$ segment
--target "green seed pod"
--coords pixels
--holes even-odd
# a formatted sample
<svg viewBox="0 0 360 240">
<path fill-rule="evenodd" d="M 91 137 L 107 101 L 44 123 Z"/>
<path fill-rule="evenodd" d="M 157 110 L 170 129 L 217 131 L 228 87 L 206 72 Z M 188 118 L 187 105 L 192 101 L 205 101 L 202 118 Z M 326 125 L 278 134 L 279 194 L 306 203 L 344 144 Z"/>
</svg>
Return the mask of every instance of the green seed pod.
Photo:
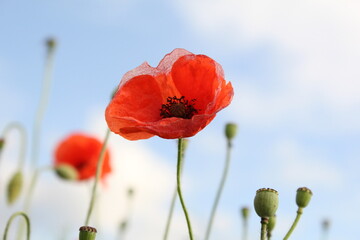
<svg viewBox="0 0 360 240">
<path fill-rule="evenodd" d="M 7 186 L 7 201 L 9 205 L 14 203 L 18 198 L 20 195 L 22 189 L 23 183 L 23 175 L 21 171 L 17 171 L 12 177 L 9 182 Z"/>
<path fill-rule="evenodd" d="M 305 187 L 302 187 L 298 188 L 296 196 L 296 203 L 299 208 L 305 208 L 307 206 L 311 199 L 312 195 L 312 191 L 309 189 Z"/>
<path fill-rule="evenodd" d="M 230 140 L 230 141 L 236 136 L 237 132 L 237 125 L 233 123 L 229 123 L 227 124 L 226 125 L 225 130 L 225 134 L 228 140 Z"/>
<path fill-rule="evenodd" d="M 254 206 L 255 210 L 259 217 L 264 218 L 268 218 L 274 216 L 278 207 L 278 193 L 276 190 L 269 188 L 262 188 L 258 190 L 257 189 L 256 195 L 254 201 Z"/>
<path fill-rule="evenodd" d="M 58 176 L 63 179 L 68 180 L 74 180 L 78 179 L 78 173 L 76 169 L 70 165 L 66 164 L 63 164 L 56 166 L 55 171 Z"/>
<path fill-rule="evenodd" d="M 81 228 L 80 226 L 79 232 L 80 230 L 79 236 L 79 240 L 94 240 L 96 239 L 96 235 L 97 231 L 95 228 L 88 226 L 82 226 Z"/>
<path fill-rule="evenodd" d="M 243 219 L 247 219 L 249 215 L 249 211 L 250 212 L 248 207 L 244 207 L 242 208 L 241 209 L 241 214 Z"/>
</svg>

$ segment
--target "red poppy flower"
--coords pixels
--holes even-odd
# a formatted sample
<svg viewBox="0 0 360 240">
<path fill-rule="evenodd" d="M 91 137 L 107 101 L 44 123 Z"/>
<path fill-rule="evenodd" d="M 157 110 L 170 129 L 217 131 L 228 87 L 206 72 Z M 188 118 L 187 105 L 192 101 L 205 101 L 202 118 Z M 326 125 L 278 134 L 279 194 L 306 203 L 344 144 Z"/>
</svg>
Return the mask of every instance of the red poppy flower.
<svg viewBox="0 0 360 240">
<path fill-rule="evenodd" d="M 164 57 L 156 68 L 151 67 L 146 62 L 134 69 L 126 73 L 123 77 L 117 91 L 106 110 L 105 117 L 110 130 L 130 140 L 146 139 L 156 135 L 160 137 L 170 139 L 191 137 L 197 133 L 210 123 L 215 116 L 217 112 L 229 105 L 232 99 L 233 93 L 233 89 L 231 83 L 226 83 L 222 68 L 217 62 L 205 55 L 195 55 L 183 49 L 176 49 Z"/>
<path fill-rule="evenodd" d="M 55 166 L 66 164 L 71 166 L 77 170 L 78 176 L 78 180 L 85 180 L 94 177 L 96 173 L 97 164 L 102 146 L 102 142 L 95 138 L 80 133 L 76 133 L 69 136 L 59 143 L 55 151 Z M 108 149 L 105 154 L 105 157 L 103 165 L 101 178 L 102 178 L 111 171 L 110 163 L 109 158 L 110 160 Z"/>
</svg>

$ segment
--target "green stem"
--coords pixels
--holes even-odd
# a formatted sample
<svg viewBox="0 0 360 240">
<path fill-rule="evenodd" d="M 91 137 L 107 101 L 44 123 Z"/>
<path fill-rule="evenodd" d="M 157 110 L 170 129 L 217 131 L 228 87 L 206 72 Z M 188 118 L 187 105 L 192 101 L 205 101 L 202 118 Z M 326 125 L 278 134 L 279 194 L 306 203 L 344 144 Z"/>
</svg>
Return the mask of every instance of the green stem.
<svg viewBox="0 0 360 240">
<path fill-rule="evenodd" d="M 29 187 L 27 192 L 26 193 L 24 201 L 24 212 L 29 213 L 31 202 L 34 192 L 40 173 L 46 170 L 51 170 L 54 168 L 52 167 L 43 167 L 35 170 L 31 178 Z M 20 228 L 18 232 L 17 233 L 17 240 L 22 239 L 23 236 L 24 226 L 23 224 L 20 224 Z"/>
<path fill-rule="evenodd" d="M 183 139 L 179 138 L 181 139 L 178 139 L 178 149 L 177 168 L 177 190 L 181 204 L 183 209 L 187 224 L 190 240 L 193 240 L 193 237 L 191 225 L 188 213 L 183 199 L 181 188 L 181 184 L 180 177 L 182 170 L 181 171 L 182 167 L 183 156 L 182 152 L 183 148 Z"/>
<path fill-rule="evenodd" d="M 49 101 L 50 92 L 52 79 L 52 74 L 54 54 L 55 50 L 54 46 L 48 46 L 47 54 L 46 58 L 45 63 L 44 75 L 42 85 L 41 95 L 38 107 L 33 125 L 32 146 L 31 158 L 31 162 L 34 168 L 35 168 L 38 160 L 38 156 L 40 139 L 40 135 L 42 123 L 45 113 L 45 111 Z"/>
<path fill-rule="evenodd" d="M 88 226 L 90 219 L 91 214 L 93 210 L 95 203 L 97 187 L 102 171 L 102 169 L 103 163 L 105 158 L 106 148 L 110 134 L 110 130 L 108 129 L 106 133 L 105 139 L 104 139 L 101 151 L 99 157 L 98 161 L 97 166 L 94 184 L 92 190 L 91 194 L 91 198 L 89 207 L 86 218 L 85 222 L 85 226 Z"/>
<path fill-rule="evenodd" d="M 206 231 L 205 238 L 205 240 L 208 240 L 210 236 L 211 230 L 215 216 L 217 207 L 223 190 L 227 176 L 229 168 L 230 162 L 230 156 L 232 145 L 230 140 L 228 140 L 227 148 L 225 165 L 224 167 L 222 176 L 217 192 L 212 208 Z"/>
<path fill-rule="evenodd" d="M 6 225 L 3 237 L 3 240 L 6 240 L 7 238 L 8 231 L 12 222 L 14 218 L 18 216 L 22 216 L 24 219 L 26 223 L 27 229 L 26 239 L 29 240 L 30 240 L 30 220 L 28 216 L 23 212 L 16 212 L 10 217 Z"/>
<path fill-rule="evenodd" d="M 247 219 L 244 219 L 243 226 L 243 233 L 242 240 L 247 240 L 248 238 L 248 223 Z"/>
<path fill-rule="evenodd" d="M 1 136 L 4 138 L 5 138 L 8 133 L 13 129 L 18 131 L 20 135 L 20 149 L 18 157 L 18 168 L 21 169 L 23 168 L 25 161 L 26 143 L 27 136 L 26 131 L 23 125 L 17 122 L 11 122 L 5 127 Z"/>
<path fill-rule="evenodd" d="M 268 218 L 261 218 L 261 240 L 266 240 L 267 232 L 267 230 Z"/>
<path fill-rule="evenodd" d="M 286 235 L 283 240 L 287 240 L 290 236 L 295 228 L 302 214 L 303 210 L 304 209 L 299 207 L 297 211 L 297 214 L 295 219 L 291 227 Z"/>
<path fill-rule="evenodd" d="M 168 216 L 165 230 L 163 238 L 163 240 L 167 240 L 170 227 L 171 221 L 173 214 L 173 213 L 175 206 L 177 194 L 177 188 L 175 188 L 175 192 L 174 190 L 172 198 L 169 212 Z"/>
<path fill-rule="evenodd" d="M 167 240 L 171 223 L 172 218 L 176 202 L 177 192 L 177 187 L 175 187 L 172 198 L 169 212 L 168 216 L 165 230 L 163 238 L 163 240 Z M 181 171 L 180 174 L 181 174 L 183 168 L 184 162 L 184 149 L 182 149 L 182 160 L 183 158 L 180 168 L 181 168 L 180 171 Z M 182 148 L 184 147 L 183 145 Z"/>
</svg>

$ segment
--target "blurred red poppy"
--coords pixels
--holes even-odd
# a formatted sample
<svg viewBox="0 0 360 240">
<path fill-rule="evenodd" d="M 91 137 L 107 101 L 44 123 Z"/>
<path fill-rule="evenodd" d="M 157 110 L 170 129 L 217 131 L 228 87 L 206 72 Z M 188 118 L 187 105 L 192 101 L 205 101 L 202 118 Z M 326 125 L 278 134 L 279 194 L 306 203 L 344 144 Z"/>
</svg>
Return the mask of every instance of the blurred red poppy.
<svg viewBox="0 0 360 240">
<path fill-rule="evenodd" d="M 101 150 L 102 146 L 102 142 L 95 138 L 84 134 L 76 133 L 67 137 L 59 143 L 55 151 L 55 166 L 68 165 L 72 166 L 77 172 L 78 180 L 85 180 L 94 177 L 96 173 L 97 164 Z M 108 150 L 106 150 L 105 157 L 103 165 L 101 178 L 111 172 L 110 159 Z"/>
<path fill-rule="evenodd" d="M 170 139 L 191 137 L 197 133 L 210 123 L 215 116 L 217 112 L 229 105 L 232 99 L 233 93 L 233 89 L 231 83 L 227 83 L 224 78 L 222 67 L 212 59 L 204 55 L 195 55 L 183 49 L 176 49 L 165 56 L 156 68 L 151 67 L 146 62 L 125 74 L 120 83 L 118 89 L 106 110 L 105 117 L 110 130 L 130 140 L 146 139 L 156 135 L 163 138 Z"/>
</svg>

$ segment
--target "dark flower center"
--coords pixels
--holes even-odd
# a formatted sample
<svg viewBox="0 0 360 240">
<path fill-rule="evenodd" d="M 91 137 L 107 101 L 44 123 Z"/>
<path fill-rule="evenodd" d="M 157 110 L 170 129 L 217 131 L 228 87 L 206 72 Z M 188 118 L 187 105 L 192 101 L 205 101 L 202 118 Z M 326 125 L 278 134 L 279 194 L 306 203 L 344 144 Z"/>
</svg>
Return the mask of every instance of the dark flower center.
<svg viewBox="0 0 360 240">
<path fill-rule="evenodd" d="M 167 100 L 167 104 L 162 104 L 162 106 L 160 110 L 160 116 L 163 118 L 177 117 L 178 118 L 190 119 L 192 118 L 194 114 L 198 113 L 198 110 L 194 108 L 195 103 L 196 99 L 192 99 L 191 101 L 185 100 L 185 97 L 183 96 L 179 98 L 178 99 L 175 95 L 174 97 L 168 97 Z"/>
</svg>

